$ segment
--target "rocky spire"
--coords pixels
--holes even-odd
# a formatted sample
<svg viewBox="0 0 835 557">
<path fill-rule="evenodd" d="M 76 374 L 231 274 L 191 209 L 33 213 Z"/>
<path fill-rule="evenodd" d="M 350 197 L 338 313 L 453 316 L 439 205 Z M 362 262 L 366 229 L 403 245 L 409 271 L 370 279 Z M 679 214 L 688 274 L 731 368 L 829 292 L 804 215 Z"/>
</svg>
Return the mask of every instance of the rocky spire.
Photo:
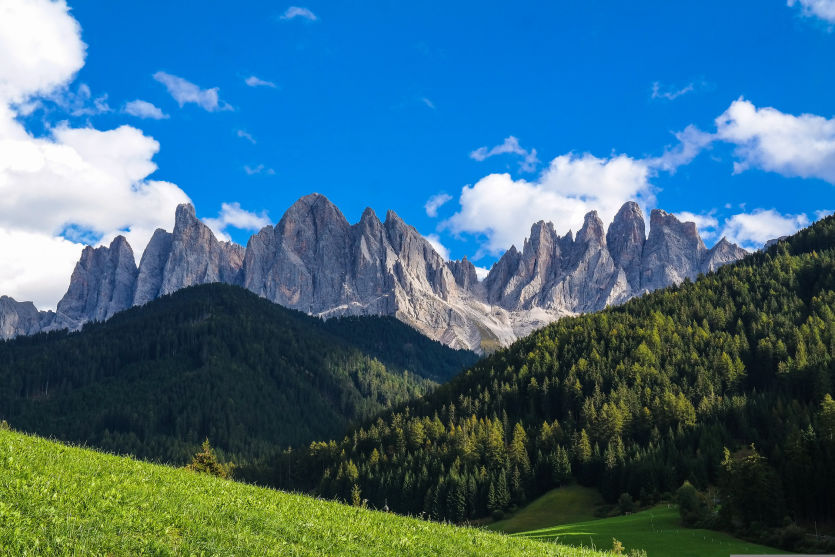
<svg viewBox="0 0 835 557">
<path fill-rule="evenodd" d="M 116 313 L 132 306 L 137 275 L 137 269 L 132 249 L 123 236 L 117 236 L 108 247 L 85 247 L 71 277 L 69 289 L 57 306 L 56 325 L 75 329 L 85 322 L 91 320 L 104 321 Z"/>
<path fill-rule="evenodd" d="M 655 208 L 651 213 L 650 232 L 642 254 L 642 266 L 641 289 L 650 291 L 673 284 L 678 284 L 686 278 L 695 278 L 701 268 L 706 249 L 704 244 L 698 234 L 695 222 L 680 222 L 674 215 Z"/>
<path fill-rule="evenodd" d="M 607 232 L 607 246 L 615 264 L 623 269 L 630 288 L 635 292 L 640 291 L 641 258 L 644 244 L 646 240 L 645 231 L 645 222 L 640 207 L 634 202 L 629 202 L 624 204 L 616 215 Z"/>
</svg>

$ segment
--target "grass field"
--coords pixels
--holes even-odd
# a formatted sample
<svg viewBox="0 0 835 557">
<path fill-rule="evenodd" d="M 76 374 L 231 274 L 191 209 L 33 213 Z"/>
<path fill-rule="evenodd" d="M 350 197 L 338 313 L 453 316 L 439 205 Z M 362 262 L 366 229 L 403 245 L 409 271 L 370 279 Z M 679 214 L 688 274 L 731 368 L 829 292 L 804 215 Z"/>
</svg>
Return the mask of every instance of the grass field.
<svg viewBox="0 0 835 557">
<path fill-rule="evenodd" d="M 571 523 L 590 521 L 595 519 L 593 512 L 595 508 L 603 503 L 603 499 L 597 490 L 576 485 L 571 485 L 550 491 L 523 508 L 507 519 L 486 525 L 489 530 L 508 533 L 515 533 L 522 532 Z"/>
<path fill-rule="evenodd" d="M 732 554 L 777 554 L 785 552 L 743 541 L 724 533 L 709 530 L 681 528 L 678 510 L 673 506 L 660 505 L 652 509 L 628 515 L 562 525 L 525 532 L 514 536 L 540 540 L 553 540 L 559 543 L 577 546 L 611 548 L 613 538 L 620 540 L 627 550 L 644 549 L 649 557 L 727 557 Z"/>
<path fill-rule="evenodd" d="M 430 555 L 473 555 L 593 557 L 604 553 L 512 537 L 474 529 L 461 528 L 347 506 L 219 479 L 187 471 L 99 453 L 0 429 L 0 555 Z"/>
</svg>

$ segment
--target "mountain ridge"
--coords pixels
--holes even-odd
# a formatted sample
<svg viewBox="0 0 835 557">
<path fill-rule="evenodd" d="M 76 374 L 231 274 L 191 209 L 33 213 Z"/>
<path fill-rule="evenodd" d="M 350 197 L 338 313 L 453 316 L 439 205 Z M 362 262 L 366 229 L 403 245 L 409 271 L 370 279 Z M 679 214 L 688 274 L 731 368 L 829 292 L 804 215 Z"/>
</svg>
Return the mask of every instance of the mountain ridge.
<svg viewBox="0 0 835 557">
<path fill-rule="evenodd" d="M 217 282 L 239 285 L 275 303 L 322 317 L 346 315 L 391 315 L 451 347 L 483 352 L 505 345 L 560 317 L 599 310 L 649 291 L 681 282 L 740 258 L 748 253 L 723 239 L 708 251 L 693 224 L 681 222 L 673 215 L 657 209 L 652 210 L 648 237 L 642 210 L 633 202 L 626 202 L 607 229 L 595 210 L 587 214 L 579 232 L 558 236 L 552 223 L 535 222 L 520 252 L 514 245 L 495 263 L 484 280 L 478 281 L 474 265 L 467 259 L 445 261 L 416 229 L 389 209 L 383 222 L 369 207 L 357 223 L 351 225 L 339 209 L 324 196 L 316 193 L 299 198 L 274 226 L 267 226 L 251 236 L 246 247 L 218 240 L 187 203 L 177 207 L 173 231 L 157 229 L 137 265 L 128 241 L 120 235 L 108 246 L 86 247 L 73 273 L 68 290 L 55 311 L 32 314 L 32 308 L 8 298 L 0 306 L 0 338 L 66 328 L 77 329 L 86 321 L 106 320 L 115 313 L 188 286 Z"/>
</svg>

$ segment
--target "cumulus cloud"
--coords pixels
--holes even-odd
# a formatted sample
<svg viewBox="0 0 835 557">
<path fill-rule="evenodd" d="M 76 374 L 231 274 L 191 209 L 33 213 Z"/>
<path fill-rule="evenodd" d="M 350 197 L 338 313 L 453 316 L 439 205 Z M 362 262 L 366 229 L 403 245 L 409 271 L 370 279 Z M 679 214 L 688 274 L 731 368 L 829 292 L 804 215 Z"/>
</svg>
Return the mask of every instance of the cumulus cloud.
<svg viewBox="0 0 835 557">
<path fill-rule="evenodd" d="M 256 141 L 254 137 L 249 133 L 244 130 L 240 129 L 238 129 L 236 133 L 237 137 L 244 139 L 248 141 L 253 144 L 256 144 Z"/>
<path fill-rule="evenodd" d="M 823 210 L 819 210 L 815 211 L 815 221 L 820 220 L 831 215 L 835 212 L 835 210 L 829 209 L 821 209 Z"/>
<path fill-rule="evenodd" d="M 804 15 L 816 17 L 835 24 L 835 0 L 787 0 L 787 6 L 792 7 L 799 4 Z"/>
<path fill-rule="evenodd" d="M 811 223 L 806 214 L 782 214 L 773 209 L 758 209 L 751 212 L 733 215 L 725 221 L 722 233 L 728 240 L 750 250 L 755 250 L 761 248 L 769 240 L 792 234 Z"/>
<path fill-rule="evenodd" d="M 443 192 L 434 195 L 428 199 L 424 206 L 427 215 L 433 218 L 437 217 L 439 208 L 452 199 L 452 196 Z"/>
<path fill-rule="evenodd" d="M 449 261 L 450 254 L 448 248 L 443 245 L 440 238 L 437 234 L 430 234 L 423 237 L 432 245 L 432 246 L 439 255 L 445 260 Z"/>
<path fill-rule="evenodd" d="M 250 87 L 266 87 L 275 88 L 278 86 L 273 82 L 269 81 L 258 78 L 254 74 L 245 79 L 245 83 Z"/>
<path fill-rule="evenodd" d="M 499 254 L 514 244 L 520 247 L 533 222 L 545 220 L 554 222 L 556 230 L 563 235 L 571 229 L 576 231 L 582 226 L 584 215 L 591 210 L 597 210 L 604 223 L 609 223 L 625 201 L 634 200 L 645 206 L 654 202 L 653 189 L 649 181 L 651 170 L 646 162 L 623 155 L 616 155 L 609 158 L 598 158 L 590 154 L 566 154 L 555 158 L 536 181 L 513 180 L 509 174 L 490 174 L 471 186 L 464 186 L 459 197 L 460 210 L 441 225 L 454 233 L 466 233 L 480 236 L 485 239 L 475 259 L 487 254 Z"/>
<path fill-rule="evenodd" d="M 136 99 L 125 104 L 124 111 L 126 113 L 133 116 L 144 119 L 154 119 L 156 120 L 169 118 L 169 116 L 153 104 L 144 100 Z"/>
<path fill-rule="evenodd" d="M 222 203 L 221 210 L 216 218 L 207 218 L 202 220 L 214 233 L 218 238 L 227 241 L 232 241 L 226 230 L 229 226 L 243 230 L 259 230 L 265 226 L 270 225 L 271 222 L 266 212 L 256 213 L 242 209 L 238 202 L 232 203 Z"/>
<path fill-rule="evenodd" d="M 727 110 L 715 119 L 716 131 L 712 133 L 705 132 L 692 125 L 675 134 L 679 143 L 667 148 L 661 156 L 647 159 L 647 164 L 654 169 L 674 172 L 678 167 L 689 163 L 703 150 L 718 142 L 734 145 L 734 173 L 740 173 L 752 168 L 773 172 L 789 177 L 816 178 L 835 184 L 835 120 L 812 114 L 795 115 L 784 113 L 772 107 L 759 108 L 749 101 L 741 98 L 731 103 Z"/>
<path fill-rule="evenodd" d="M 68 15 L 68 8 L 64 0 L 4 0 L 0 5 L 0 97 L 6 102 L 20 102 L 30 96 L 52 92 L 83 66 L 86 46 L 80 39 L 80 27 L 77 21 Z"/>
<path fill-rule="evenodd" d="M 203 89 L 191 82 L 181 77 L 162 71 L 158 71 L 153 75 L 154 79 L 164 85 L 169 93 L 181 107 L 190 103 L 196 104 L 205 110 L 211 112 L 222 110 L 232 110 L 232 107 L 219 99 L 219 88 L 215 87 L 208 89 Z"/>
<path fill-rule="evenodd" d="M 733 166 L 736 174 L 751 168 L 758 168 L 790 177 L 817 178 L 835 184 L 835 120 L 812 114 L 803 114 L 796 116 L 768 107 L 759 109 L 749 101 L 740 99 L 733 102 L 729 108 L 716 119 L 716 138 L 736 145 L 735 155 L 738 159 Z"/>
<path fill-rule="evenodd" d="M 296 18 L 301 18 L 306 19 L 310 21 L 317 21 L 318 17 L 308 8 L 295 6 L 290 6 L 280 17 L 280 19 L 285 20 L 290 20 Z"/>
<path fill-rule="evenodd" d="M 490 269 L 489 269 L 485 267 L 474 266 L 477 278 L 481 281 L 482 281 L 488 276 Z"/>
<path fill-rule="evenodd" d="M 523 159 L 520 163 L 520 169 L 525 172 L 533 172 L 538 162 L 537 153 L 535 149 L 529 151 L 521 147 L 517 138 L 513 136 L 509 136 L 504 140 L 502 144 L 490 148 L 483 146 L 475 150 L 470 153 L 470 158 L 479 161 L 483 161 L 493 156 L 505 154 L 514 154 L 522 157 Z"/>
<path fill-rule="evenodd" d="M 100 130 L 90 127 L 74 128 L 64 123 L 36 137 L 16 118 L 40 98 L 52 98 L 68 90 L 75 74 L 83 64 L 85 49 L 80 37 L 80 26 L 70 15 L 64 1 L 34 0 L 6 0 L 0 4 L 0 246 L 0 292 L 22 300 L 32 300 L 40 308 L 53 308 L 66 289 L 70 274 L 83 246 L 81 242 L 107 243 L 118 234 L 125 234 L 139 258 L 156 227 L 172 227 L 176 204 L 189 201 L 188 196 L 174 184 L 148 178 L 156 169 L 153 159 L 160 145 L 135 127 L 123 126 L 110 130 Z M 76 90 L 84 97 L 89 90 L 80 87 Z"/>
</svg>

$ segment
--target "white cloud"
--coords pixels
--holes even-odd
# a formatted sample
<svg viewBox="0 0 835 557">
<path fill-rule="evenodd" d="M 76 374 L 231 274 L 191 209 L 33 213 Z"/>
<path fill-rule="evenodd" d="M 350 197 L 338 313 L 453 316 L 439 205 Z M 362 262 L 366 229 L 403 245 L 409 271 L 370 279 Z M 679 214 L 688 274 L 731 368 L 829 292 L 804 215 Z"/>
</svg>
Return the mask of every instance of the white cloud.
<svg viewBox="0 0 835 557">
<path fill-rule="evenodd" d="M 652 86 L 651 99 L 663 99 L 671 101 L 688 93 L 695 91 L 696 84 L 692 82 L 681 88 L 676 89 L 675 87 L 664 87 L 661 83 L 656 81 Z"/>
<path fill-rule="evenodd" d="M 423 104 L 429 108 L 434 110 L 436 107 L 434 103 L 429 99 L 427 97 L 423 97 L 420 99 Z"/>
<path fill-rule="evenodd" d="M 791 7 L 795 5 L 800 5 L 804 14 L 808 16 L 816 16 L 831 23 L 835 23 L 835 0 L 788 0 L 787 5 Z"/>
<path fill-rule="evenodd" d="M 663 170 L 674 174 L 678 167 L 688 164 L 703 150 L 711 144 L 715 139 L 714 135 L 701 131 L 696 126 L 691 125 L 681 131 L 674 134 L 679 143 L 672 147 L 668 146 L 660 157 L 647 159 L 648 164 L 653 168 Z"/>
<path fill-rule="evenodd" d="M 427 201 L 424 206 L 427 215 L 433 218 L 437 217 L 438 209 L 452 199 L 452 196 L 443 192 L 431 196 Z"/>
<path fill-rule="evenodd" d="M 824 210 L 819 210 L 815 211 L 815 221 L 820 220 L 829 216 L 835 213 L 835 210 L 829 209 L 822 209 Z"/>
<path fill-rule="evenodd" d="M 73 128 L 66 124 L 48 129 L 43 136 L 34 137 L 16 117 L 44 98 L 53 99 L 67 91 L 75 74 L 83 64 L 85 49 L 80 37 L 80 27 L 70 15 L 65 2 L 4 0 L 0 5 L 0 246 L 0 293 L 11 295 L 20 300 L 32 300 L 41 308 L 53 308 L 66 289 L 70 274 L 83 246 L 78 239 L 108 243 L 116 234 L 125 233 L 138 259 L 156 227 L 172 227 L 176 204 L 190 200 L 183 191 L 173 184 L 148 178 L 157 169 L 152 159 L 159 149 L 159 143 L 129 125 L 103 131 L 90 127 Z M 90 100 L 89 90 L 79 85 L 76 95 Z"/>
<path fill-rule="evenodd" d="M 256 141 L 253 136 L 244 130 L 238 129 L 236 133 L 237 137 L 245 139 L 251 143 L 256 145 Z"/>
<path fill-rule="evenodd" d="M 271 168 L 267 168 L 264 164 L 259 164 L 253 167 L 252 166 L 246 165 L 243 167 L 246 174 L 251 176 L 252 175 L 261 174 L 274 175 L 275 171 Z"/>
<path fill-rule="evenodd" d="M 244 230 L 259 230 L 265 226 L 270 225 L 271 222 L 265 211 L 259 214 L 242 209 L 238 202 L 232 203 L 222 203 L 221 210 L 216 218 L 211 218 L 203 219 L 203 221 L 215 234 L 219 238 L 225 241 L 232 241 L 226 230 L 229 226 Z"/>
<path fill-rule="evenodd" d="M 576 231 L 582 226 L 584 215 L 591 210 L 597 210 L 604 223 L 608 224 L 625 201 L 634 200 L 645 206 L 654 202 L 652 187 L 648 180 L 651 170 L 645 162 L 621 155 L 601 159 L 589 154 L 578 155 L 566 154 L 555 158 L 536 181 L 514 180 L 507 174 L 490 174 L 471 186 L 464 186 L 459 199 L 460 210 L 442 224 L 454 233 L 465 233 L 483 236 L 484 242 L 476 256 L 476 260 L 487 253 L 497 255 L 514 244 L 520 246 L 529 233 L 531 224 L 539 220 L 552 221 L 560 235 L 571 229 Z"/>
<path fill-rule="evenodd" d="M 536 148 L 529 151 L 521 147 L 517 138 L 513 136 L 508 136 L 502 144 L 490 148 L 483 146 L 475 150 L 470 153 L 470 158 L 479 161 L 483 161 L 493 156 L 504 154 L 515 154 L 524 158 L 520 164 L 520 169 L 525 172 L 533 172 L 538 162 Z"/>
<path fill-rule="evenodd" d="M 474 266 L 476 274 L 477 277 L 479 281 L 482 281 L 488 276 L 490 269 L 484 267 Z"/>
<path fill-rule="evenodd" d="M 251 75 L 245 79 L 245 83 L 250 87 L 258 87 L 262 86 L 266 87 L 275 88 L 278 86 L 273 82 L 265 80 L 259 78 L 254 75 Z"/>
<path fill-rule="evenodd" d="M 125 104 L 124 112 L 135 117 L 146 119 L 166 119 L 170 117 L 153 104 L 144 100 L 136 99 Z"/>
<path fill-rule="evenodd" d="M 728 240 L 750 250 L 755 250 L 761 248 L 769 240 L 792 234 L 811 223 L 806 214 L 782 214 L 773 209 L 757 209 L 752 212 L 733 215 L 725 221 L 722 233 Z"/>
<path fill-rule="evenodd" d="M 683 211 L 674 214 L 681 222 L 694 222 L 696 225 L 699 232 L 703 239 L 710 239 L 716 237 L 719 224 L 718 219 L 711 214 L 697 214 L 687 211 Z"/>
<path fill-rule="evenodd" d="M 232 107 L 219 99 L 219 88 L 202 89 L 195 84 L 181 77 L 162 71 L 158 71 L 153 75 L 154 79 L 163 84 L 171 95 L 177 102 L 181 108 L 186 104 L 191 103 L 196 104 L 205 110 L 211 112 L 222 110 L 232 110 Z"/>
<path fill-rule="evenodd" d="M 733 102 L 728 109 L 716 119 L 717 132 L 716 138 L 737 145 L 735 153 L 739 160 L 733 165 L 736 174 L 751 168 L 759 168 L 789 177 L 818 178 L 835 184 L 835 120 L 811 114 L 790 115 L 770 107 L 758 108 L 748 101 L 740 99 Z"/>
<path fill-rule="evenodd" d="M 298 17 L 312 21 L 317 21 L 318 17 L 308 8 L 295 6 L 290 6 L 279 19 L 286 20 L 290 20 Z"/>
<path fill-rule="evenodd" d="M 436 234 L 430 234 L 423 237 L 430 243 L 435 250 L 443 259 L 448 261 L 450 256 L 449 250 L 441 242 L 440 237 Z"/>
<path fill-rule="evenodd" d="M 0 98 L 5 103 L 23 102 L 28 96 L 48 93 L 63 85 L 83 66 L 86 46 L 80 39 L 80 27 L 77 21 L 68 15 L 68 8 L 64 0 L 4 0 L 0 5 Z"/>
</svg>

